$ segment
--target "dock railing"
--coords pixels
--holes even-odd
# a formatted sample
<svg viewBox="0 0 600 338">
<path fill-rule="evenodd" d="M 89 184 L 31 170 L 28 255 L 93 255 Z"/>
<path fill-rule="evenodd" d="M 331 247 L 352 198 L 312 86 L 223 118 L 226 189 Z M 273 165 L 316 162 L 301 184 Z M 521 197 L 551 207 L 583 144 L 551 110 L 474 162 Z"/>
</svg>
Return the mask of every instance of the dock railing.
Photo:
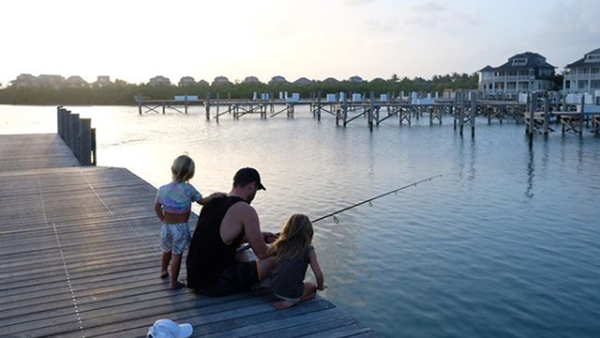
<svg viewBox="0 0 600 338">
<path fill-rule="evenodd" d="M 69 148 L 71 149 L 74 155 L 79 161 L 82 166 L 97 165 L 96 137 L 96 132 L 95 128 L 91 128 L 91 119 L 87 118 L 80 118 L 79 114 L 74 114 L 70 111 L 58 105 L 57 110 L 57 120 L 58 134 Z"/>
</svg>

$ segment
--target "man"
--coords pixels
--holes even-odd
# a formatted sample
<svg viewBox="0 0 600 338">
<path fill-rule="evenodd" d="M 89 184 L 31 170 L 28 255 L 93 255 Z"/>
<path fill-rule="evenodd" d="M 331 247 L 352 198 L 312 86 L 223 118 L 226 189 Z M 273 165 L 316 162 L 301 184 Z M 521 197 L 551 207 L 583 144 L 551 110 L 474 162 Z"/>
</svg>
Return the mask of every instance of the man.
<svg viewBox="0 0 600 338">
<path fill-rule="evenodd" d="M 236 292 L 249 290 L 252 286 L 267 278 L 275 263 L 274 258 L 269 258 L 267 254 L 267 244 L 275 240 L 275 235 L 269 232 L 261 232 L 259 218 L 255 209 L 250 205 L 258 190 L 266 190 L 262 183 L 258 171 L 252 168 L 241 168 L 235 175 L 233 179 L 233 187 L 227 197 L 216 199 L 203 207 L 191 242 L 186 264 L 187 268 L 188 287 L 194 289 L 197 293 L 210 296 L 225 296 Z M 244 261 L 236 254 L 236 250 L 243 242 L 248 242 L 259 260 L 255 261 Z"/>
</svg>

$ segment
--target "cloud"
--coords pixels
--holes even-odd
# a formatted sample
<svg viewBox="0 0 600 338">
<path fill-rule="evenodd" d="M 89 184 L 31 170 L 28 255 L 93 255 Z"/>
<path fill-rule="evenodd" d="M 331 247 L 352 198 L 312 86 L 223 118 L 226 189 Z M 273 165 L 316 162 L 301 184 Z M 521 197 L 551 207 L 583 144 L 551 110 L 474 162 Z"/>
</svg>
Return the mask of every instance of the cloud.
<svg viewBox="0 0 600 338">
<path fill-rule="evenodd" d="M 567 64 L 574 62 L 583 57 L 583 55 L 595 49 L 600 48 L 600 20 L 597 19 L 597 13 L 600 13 L 600 2 L 596 0 L 580 0 L 578 1 L 572 1 L 568 3 L 560 2 L 551 7 L 541 21 L 540 25 L 531 35 L 531 44 L 539 45 L 547 56 L 550 63 L 561 68 Z"/>
<path fill-rule="evenodd" d="M 590 45 L 590 50 L 600 47 L 600 20 L 598 20 L 597 15 L 600 11 L 600 2 L 595 0 L 579 0 L 569 4 L 561 3 L 556 4 L 549 12 L 541 26 L 538 32 L 538 37 L 544 37 L 553 43 L 578 44 L 583 44 Z"/>
<path fill-rule="evenodd" d="M 481 24 L 481 18 L 479 13 L 470 11 L 464 9 L 457 11 L 451 8 L 443 1 L 432 0 L 407 7 L 406 13 L 406 22 L 413 26 L 420 28 L 437 28 L 441 26 L 452 27 L 460 26 L 462 24 L 466 24 L 470 26 L 476 26 Z"/>
</svg>

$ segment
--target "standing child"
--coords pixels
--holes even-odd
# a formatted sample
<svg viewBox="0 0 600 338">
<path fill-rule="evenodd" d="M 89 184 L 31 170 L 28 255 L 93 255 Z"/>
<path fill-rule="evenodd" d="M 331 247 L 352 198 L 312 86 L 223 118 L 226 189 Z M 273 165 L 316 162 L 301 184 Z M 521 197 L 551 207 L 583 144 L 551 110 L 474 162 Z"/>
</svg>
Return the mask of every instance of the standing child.
<svg viewBox="0 0 600 338">
<path fill-rule="evenodd" d="M 307 216 L 302 214 L 294 214 L 287 221 L 279 237 L 269 249 L 268 253 L 276 258 L 277 264 L 271 275 L 270 284 L 271 288 L 275 294 L 281 301 L 275 303 L 274 307 L 279 310 L 285 309 L 311 299 L 315 297 L 317 290 L 323 290 L 327 287 L 324 284 L 324 277 L 317 260 L 315 250 L 311 244 L 313 235 L 313 229 L 312 224 Z M 317 284 L 303 281 L 309 264 L 316 278 Z"/>
<path fill-rule="evenodd" d="M 176 289 L 184 286 L 178 279 L 183 251 L 190 244 L 190 234 L 188 225 L 188 221 L 190 216 L 192 202 L 197 202 L 202 205 L 206 204 L 215 198 L 226 196 L 222 193 L 214 193 L 205 198 L 188 182 L 194 175 L 195 171 L 195 165 L 193 160 L 187 155 L 181 155 L 175 159 L 171 167 L 172 175 L 172 182 L 160 187 L 155 199 L 155 212 L 163 224 L 161 230 L 161 245 L 162 251 L 161 278 L 167 278 L 169 275 L 168 270 L 169 262 L 171 266 L 170 287 Z"/>
</svg>

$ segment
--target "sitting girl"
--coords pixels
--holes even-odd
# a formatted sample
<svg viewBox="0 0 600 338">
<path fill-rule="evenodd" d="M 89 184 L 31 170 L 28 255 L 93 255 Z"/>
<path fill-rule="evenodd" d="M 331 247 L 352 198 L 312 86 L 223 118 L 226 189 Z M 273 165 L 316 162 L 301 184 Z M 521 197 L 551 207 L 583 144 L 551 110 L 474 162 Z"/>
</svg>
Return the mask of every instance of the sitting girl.
<svg viewBox="0 0 600 338">
<path fill-rule="evenodd" d="M 327 287 L 324 284 L 324 277 L 317 260 L 315 250 L 311 244 L 313 235 L 313 229 L 312 224 L 307 216 L 302 214 L 294 214 L 287 221 L 279 237 L 269 249 L 268 253 L 276 258 L 277 264 L 271 275 L 270 282 L 270 286 L 274 293 L 281 301 L 275 303 L 274 307 L 279 310 L 285 309 L 311 299 L 315 297 L 317 290 L 323 290 Z M 316 278 L 317 284 L 303 281 L 309 264 Z"/>
</svg>

